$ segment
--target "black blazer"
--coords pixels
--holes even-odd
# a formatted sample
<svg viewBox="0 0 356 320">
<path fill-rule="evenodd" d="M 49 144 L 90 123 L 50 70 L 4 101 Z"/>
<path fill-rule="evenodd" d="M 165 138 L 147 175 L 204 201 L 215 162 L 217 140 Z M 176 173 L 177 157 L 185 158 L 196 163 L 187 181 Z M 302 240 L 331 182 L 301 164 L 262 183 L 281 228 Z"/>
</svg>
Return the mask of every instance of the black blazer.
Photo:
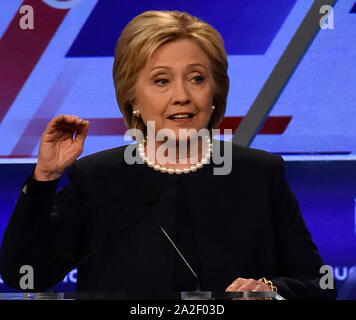
<svg viewBox="0 0 356 320">
<path fill-rule="evenodd" d="M 171 289 L 173 264 L 177 255 L 159 227 L 160 224 L 174 240 L 176 229 L 176 198 L 178 182 L 182 182 L 187 194 L 187 203 L 194 221 L 201 271 L 199 276 L 202 290 L 217 290 L 222 291 L 238 277 L 258 279 L 264 277 L 273 281 L 281 295 L 288 299 L 334 299 L 336 294 L 335 290 L 321 290 L 319 284 L 319 269 L 324 264 L 303 219 L 296 197 L 289 187 L 284 175 L 284 164 L 281 157 L 263 151 L 232 145 L 232 172 L 227 175 L 213 175 L 213 162 L 194 173 L 178 175 L 170 175 L 157 172 L 143 164 L 128 165 L 124 160 L 125 146 L 100 152 L 80 159 L 68 171 L 71 183 L 56 195 L 58 181 L 38 182 L 30 178 L 26 181 L 4 235 L 0 256 L 0 271 L 4 281 L 10 286 L 18 288 L 20 275 L 18 271 L 21 265 L 31 265 L 34 269 L 34 291 L 43 291 L 62 279 L 70 269 L 78 265 L 77 284 L 78 291 L 167 291 Z"/>
</svg>

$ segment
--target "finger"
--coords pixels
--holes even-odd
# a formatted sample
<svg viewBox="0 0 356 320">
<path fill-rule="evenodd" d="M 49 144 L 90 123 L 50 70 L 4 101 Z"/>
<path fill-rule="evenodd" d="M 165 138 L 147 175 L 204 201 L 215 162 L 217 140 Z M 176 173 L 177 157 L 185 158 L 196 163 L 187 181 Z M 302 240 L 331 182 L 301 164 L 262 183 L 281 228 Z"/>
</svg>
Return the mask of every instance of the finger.
<svg viewBox="0 0 356 320">
<path fill-rule="evenodd" d="M 262 291 L 266 291 L 266 289 L 261 285 L 257 285 L 254 290 L 251 291 L 255 291 L 260 292 Z"/>
<path fill-rule="evenodd" d="M 75 122 L 79 122 L 80 118 L 76 117 L 78 116 L 70 115 L 59 115 L 61 116 L 57 116 L 52 119 L 47 126 L 46 131 L 48 133 L 52 133 L 59 129 L 63 129 L 61 128 L 68 129 L 74 126 L 72 125 L 77 123 Z"/>
<path fill-rule="evenodd" d="M 61 123 L 62 127 L 63 128 L 72 131 L 73 135 L 74 133 L 74 132 L 84 125 L 84 120 L 76 116 L 69 115 L 71 116 L 65 116 L 64 120 L 65 121 Z"/>
<path fill-rule="evenodd" d="M 263 283 L 261 283 L 256 286 L 256 291 L 272 291 L 270 287 Z"/>
<path fill-rule="evenodd" d="M 85 122 L 84 119 L 80 126 L 77 130 L 76 134 L 75 141 L 76 142 L 82 145 L 84 145 L 85 140 L 87 136 L 90 125 L 90 122 L 86 120 Z"/>
<path fill-rule="evenodd" d="M 250 291 L 255 290 L 255 289 L 257 285 L 257 281 L 253 279 L 247 279 L 247 280 L 243 285 L 238 288 L 237 287 L 237 291 Z"/>
<path fill-rule="evenodd" d="M 86 121 L 76 116 L 64 116 L 64 117 L 61 122 L 60 120 L 57 124 L 57 128 L 60 129 L 68 130 L 73 132 L 73 133 L 80 128 L 86 126 L 88 126 L 88 121 Z"/>
<path fill-rule="evenodd" d="M 45 131 L 48 133 L 51 133 L 56 130 L 56 126 L 60 123 L 64 121 L 64 115 L 60 115 L 51 119 L 49 123 L 48 123 Z"/>
<path fill-rule="evenodd" d="M 68 123 L 73 123 L 77 122 L 81 120 L 78 116 L 72 115 L 64 115 L 64 121 Z"/>
<path fill-rule="evenodd" d="M 42 137 L 42 141 L 56 141 L 70 138 L 74 141 L 73 135 L 82 127 L 88 126 L 88 122 L 86 122 L 82 119 L 76 116 L 70 115 L 61 115 L 52 119 L 48 125 L 46 131 Z M 84 134 L 87 134 L 86 130 L 83 130 Z M 81 137 L 80 137 L 79 140 L 81 144 Z"/>
<path fill-rule="evenodd" d="M 238 278 L 236 279 L 227 287 L 225 291 L 230 292 L 236 291 L 237 288 L 244 284 L 244 281 L 247 279 L 242 278 Z"/>
<path fill-rule="evenodd" d="M 233 292 L 237 291 L 241 291 L 240 288 L 244 286 L 252 280 L 254 279 L 237 278 L 228 288 L 230 289 L 228 290 Z"/>
</svg>

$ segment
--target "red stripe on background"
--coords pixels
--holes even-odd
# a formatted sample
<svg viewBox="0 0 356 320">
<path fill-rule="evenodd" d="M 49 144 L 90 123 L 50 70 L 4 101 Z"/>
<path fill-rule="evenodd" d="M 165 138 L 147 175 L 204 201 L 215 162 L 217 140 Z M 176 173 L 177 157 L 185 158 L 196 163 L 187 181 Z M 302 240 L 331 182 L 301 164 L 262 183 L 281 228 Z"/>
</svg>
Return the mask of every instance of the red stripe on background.
<svg viewBox="0 0 356 320">
<path fill-rule="evenodd" d="M 283 134 L 290 122 L 292 118 L 291 116 L 271 116 L 266 119 L 264 124 L 258 133 L 259 134 Z M 219 127 L 220 130 L 231 129 L 234 133 L 242 121 L 244 117 L 225 117 L 222 121 Z"/>
<path fill-rule="evenodd" d="M 93 119 L 88 119 L 90 122 L 90 126 L 88 134 L 91 136 L 96 136 L 117 135 L 124 135 L 127 130 L 127 128 L 124 122 L 124 118 L 91 118 Z"/>
<path fill-rule="evenodd" d="M 221 123 L 220 124 L 219 129 L 222 130 L 227 129 L 231 129 L 233 133 L 238 127 L 239 126 L 243 119 L 243 117 L 224 117 Z"/>
<path fill-rule="evenodd" d="M 91 123 L 89 135 L 95 136 L 116 135 L 124 135 L 127 129 L 123 119 L 121 118 L 96 118 L 92 119 L 88 119 Z M 291 116 L 269 116 L 258 134 L 281 134 L 285 131 L 289 124 L 292 118 Z M 225 117 L 219 127 L 220 130 L 231 129 L 233 133 L 238 127 L 242 121 L 244 117 Z"/>
<path fill-rule="evenodd" d="M 266 119 L 266 120 L 263 126 L 260 130 L 258 134 L 283 134 L 286 129 L 288 126 L 292 118 L 291 116 L 271 116 Z"/>
<path fill-rule="evenodd" d="M 292 118 L 291 116 L 269 116 L 258 133 L 259 134 L 282 134 L 287 128 Z M 236 131 L 243 119 L 243 117 L 226 117 L 220 122 L 219 130 L 230 129 L 234 132 Z"/>
<path fill-rule="evenodd" d="M 19 23 L 22 16 L 18 11 L 0 41 L 0 124 L 16 98 L 56 32 L 69 10 L 62 10 L 53 8 L 38 0 L 25 0 L 21 5 L 28 5 L 32 6 L 34 13 L 34 30 L 28 29 L 22 30 Z"/>
<path fill-rule="evenodd" d="M 124 122 L 123 118 L 98 118 L 94 119 L 88 119 L 91 123 L 89 135 L 95 136 L 116 135 L 123 135 L 127 129 Z M 285 131 L 289 124 L 292 118 L 291 116 L 269 116 L 258 134 L 281 134 Z M 220 130 L 231 129 L 233 133 L 238 127 L 242 121 L 244 117 L 225 117 L 219 127 Z"/>
</svg>

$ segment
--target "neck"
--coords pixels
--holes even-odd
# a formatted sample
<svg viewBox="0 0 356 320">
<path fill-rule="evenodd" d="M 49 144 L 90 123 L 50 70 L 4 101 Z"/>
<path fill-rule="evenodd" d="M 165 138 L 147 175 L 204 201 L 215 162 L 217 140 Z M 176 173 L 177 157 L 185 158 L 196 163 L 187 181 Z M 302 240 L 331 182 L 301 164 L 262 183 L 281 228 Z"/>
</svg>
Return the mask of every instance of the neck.
<svg viewBox="0 0 356 320">
<path fill-rule="evenodd" d="M 199 137 L 193 139 L 189 138 L 184 140 L 169 139 L 165 141 L 152 141 L 148 140 L 144 147 L 146 156 L 155 163 L 168 168 L 181 169 L 194 165 L 201 162 L 203 158 L 203 155 L 207 154 L 209 146 L 206 139 L 199 136 Z"/>
</svg>

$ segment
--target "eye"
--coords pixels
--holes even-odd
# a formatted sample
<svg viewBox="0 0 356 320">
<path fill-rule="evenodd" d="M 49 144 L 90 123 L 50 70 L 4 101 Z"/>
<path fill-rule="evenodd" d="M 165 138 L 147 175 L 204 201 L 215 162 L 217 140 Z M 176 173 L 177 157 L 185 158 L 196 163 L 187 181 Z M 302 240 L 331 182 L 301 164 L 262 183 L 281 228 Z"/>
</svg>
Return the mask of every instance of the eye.
<svg viewBox="0 0 356 320">
<path fill-rule="evenodd" d="M 168 83 L 168 79 L 164 78 L 158 78 L 154 80 L 154 84 L 161 85 L 166 85 Z"/>
<path fill-rule="evenodd" d="M 193 77 L 193 79 L 194 83 L 199 84 L 203 82 L 204 81 L 204 77 L 200 75 L 198 76 Z"/>
</svg>

